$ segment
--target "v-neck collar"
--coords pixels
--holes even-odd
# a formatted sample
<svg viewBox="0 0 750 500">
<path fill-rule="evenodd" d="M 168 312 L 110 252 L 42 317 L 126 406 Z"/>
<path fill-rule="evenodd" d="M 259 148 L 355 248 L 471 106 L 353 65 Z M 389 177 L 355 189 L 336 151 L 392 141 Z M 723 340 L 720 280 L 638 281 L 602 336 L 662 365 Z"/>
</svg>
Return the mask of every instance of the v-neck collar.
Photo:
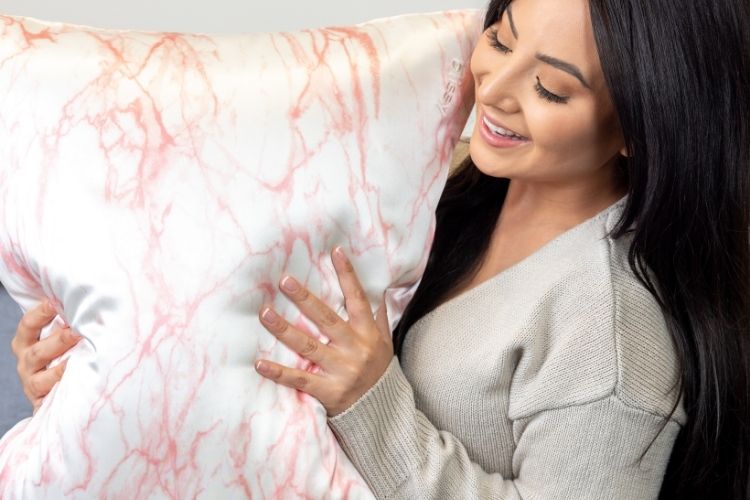
<svg viewBox="0 0 750 500">
<path fill-rule="evenodd" d="M 423 320 L 427 318 L 437 311 L 453 304 L 463 302 L 496 283 L 500 282 L 507 276 L 516 273 L 521 269 L 536 261 L 561 243 L 597 221 L 605 217 L 611 212 L 619 209 L 625 205 L 628 195 L 626 194 L 621 198 L 596 214 L 562 233 L 546 243 L 536 250 L 516 263 L 469 289 L 464 291 L 439 305 L 423 316 L 412 325 L 415 326 Z"/>
</svg>

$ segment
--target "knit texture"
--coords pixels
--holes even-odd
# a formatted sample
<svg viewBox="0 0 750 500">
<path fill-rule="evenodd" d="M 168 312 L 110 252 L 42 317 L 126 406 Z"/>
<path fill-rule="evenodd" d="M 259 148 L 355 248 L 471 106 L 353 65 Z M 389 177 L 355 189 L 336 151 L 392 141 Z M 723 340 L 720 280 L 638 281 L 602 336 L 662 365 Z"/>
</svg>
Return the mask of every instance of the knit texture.
<svg viewBox="0 0 750 500">
<path fill-rule="evenodd" d="M 414 324 L 408 332 L 400 361 L 395 356 L 378 382 L 351 407 L 328 420 L 340 444 L 378 498 L 419 499 L 656 499 L 675 439 L 686 418 L 681 402 L 669 417 L 677 400 L 678 362 L 663 314 L 651 294 L 637 281 L 626 260 L 630 237 L 613 240 L 606 235 L 619 219 L 627 197 L 623 198 L 593 217 L 568 230 L 520 262 L 437 307 Z"/>
</svg>

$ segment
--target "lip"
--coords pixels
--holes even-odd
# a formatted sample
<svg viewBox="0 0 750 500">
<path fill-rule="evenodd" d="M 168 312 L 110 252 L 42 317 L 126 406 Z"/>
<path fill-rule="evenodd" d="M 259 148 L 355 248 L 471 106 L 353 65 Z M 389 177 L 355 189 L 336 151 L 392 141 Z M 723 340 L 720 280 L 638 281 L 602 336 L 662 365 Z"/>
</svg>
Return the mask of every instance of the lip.
<svg viewBox="0 0 750 500">
<path fill-rule="evenodd" d="M 518 147 L 529 144 L 531 142 L 529 139 L 521 140 L 504 137 L 493 133 L 484 123 L 483 119 L 486 115 L 482 109 L 478 118 L 481 135 L 485 142 L 492 146 L 502 148 Z M 487 117 L 487 120 L 494 125 L 513 132 L 517 134 L 516 132 L 493 119 Z"/>
</svg>

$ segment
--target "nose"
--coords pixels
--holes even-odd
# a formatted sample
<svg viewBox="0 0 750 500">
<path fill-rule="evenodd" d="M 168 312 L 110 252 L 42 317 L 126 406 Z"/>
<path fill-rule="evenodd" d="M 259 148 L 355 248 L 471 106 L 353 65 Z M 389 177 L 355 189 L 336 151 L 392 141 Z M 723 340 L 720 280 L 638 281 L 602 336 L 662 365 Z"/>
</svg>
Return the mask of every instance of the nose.
<svg viewBox="0 0 750 500">
<path fill-rule="evenodd" d="M 488 107 L 494 107 L 507 114 L 512 114 L 520 111 L 520 105 L 518 99 L 513 95 L 516 89 L 512 69 L 508 64 L 490 69 L 477 77 L 478 84 L 476 92 L 476 99 L 478 103 Z"/>
</svg>

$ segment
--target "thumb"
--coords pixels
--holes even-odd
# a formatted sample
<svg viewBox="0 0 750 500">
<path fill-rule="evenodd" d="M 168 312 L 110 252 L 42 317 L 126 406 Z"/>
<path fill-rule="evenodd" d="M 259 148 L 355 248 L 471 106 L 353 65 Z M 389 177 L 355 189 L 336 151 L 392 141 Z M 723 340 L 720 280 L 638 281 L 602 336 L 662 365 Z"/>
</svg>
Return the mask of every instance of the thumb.
<svg viewBox="0 0 750 500">
<path fill-rule="evenodd" d="M 388 340 L 392 340 L 392 333 L 390 330 L 390 326 L 387 314 L 387 311 L 385 299 L 385 292 L 376 313 L 375 321 L 378 329 Z"/>
</svg>

